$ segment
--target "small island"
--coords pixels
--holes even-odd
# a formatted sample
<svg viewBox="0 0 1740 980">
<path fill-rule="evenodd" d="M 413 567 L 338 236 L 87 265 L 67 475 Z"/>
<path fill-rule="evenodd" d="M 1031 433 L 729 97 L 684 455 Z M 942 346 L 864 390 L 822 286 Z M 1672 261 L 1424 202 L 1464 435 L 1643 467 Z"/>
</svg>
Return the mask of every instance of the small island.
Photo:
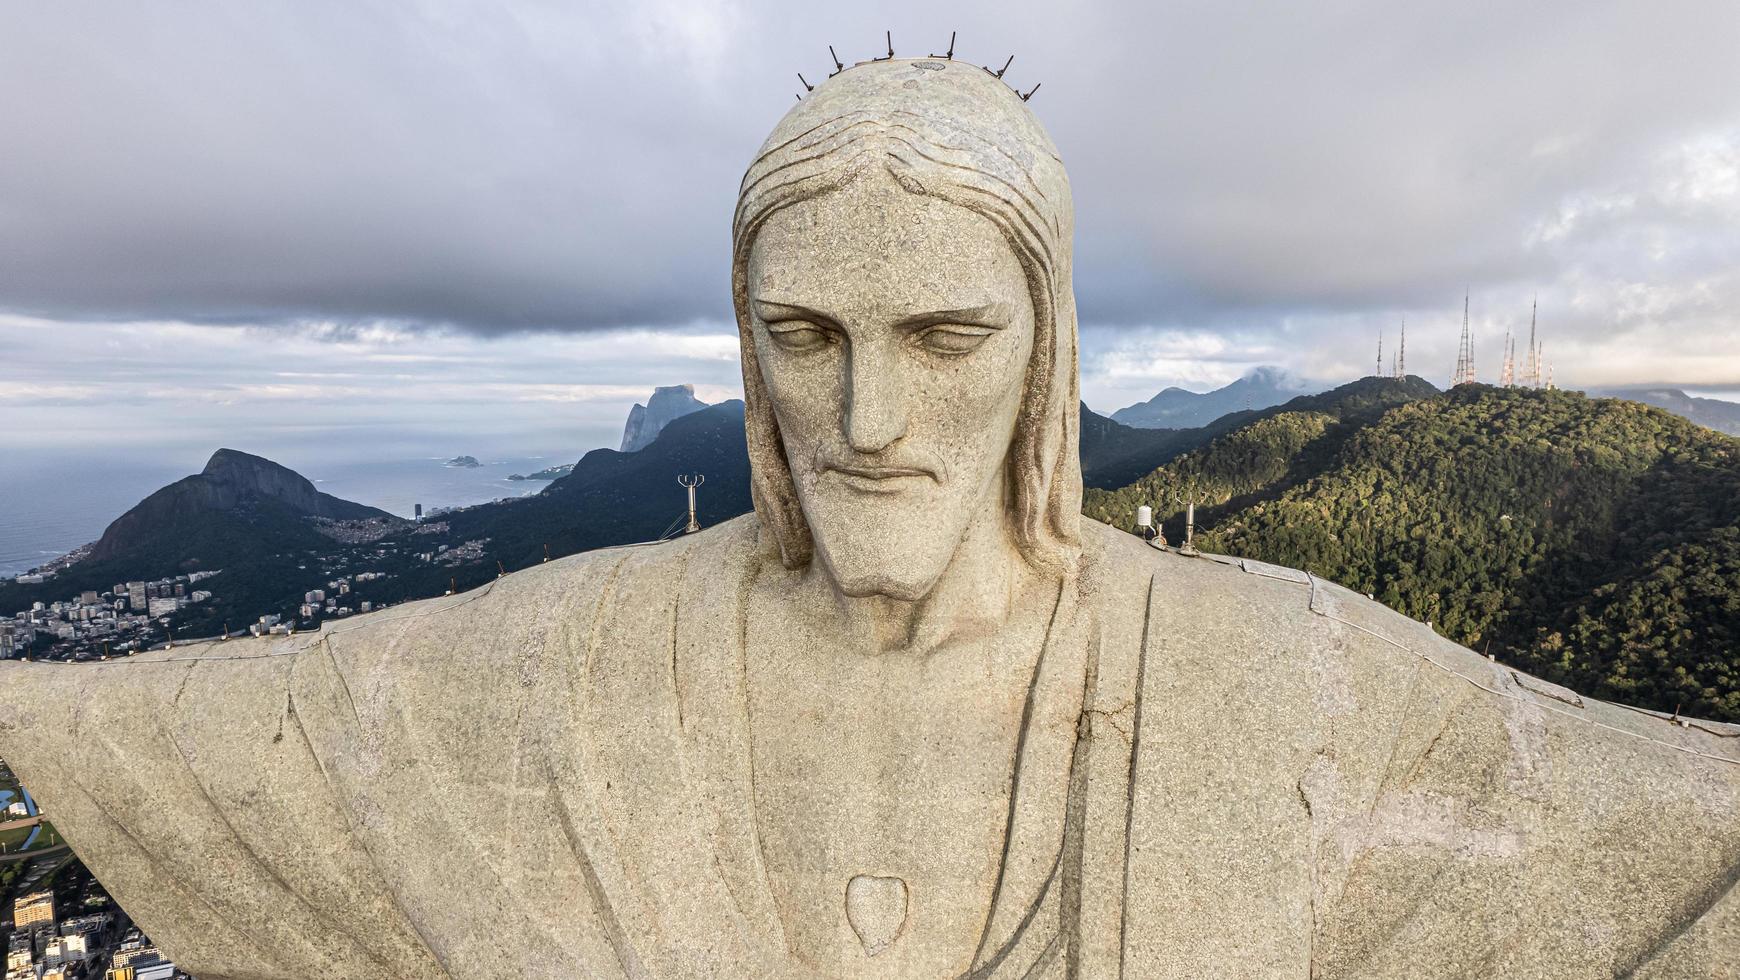
<svg viewBox="0 0 1740 980">
<path fill-rule="evenodd" d="M 461 455 L 447 461 L 444 465 L 451 467 L 475 468 L 481 465 L 475 457 L 468 455 Z"/>
<path fill-rule="evenodd" d="M 531 480 L 544 481 L 554 481 L 570 474 L 573 470 L 575 464 L 570 463 L 553 466 L 530 474 L 512 474 L 507 478 L 511 481 L 527 481 Z"/>
</svg>

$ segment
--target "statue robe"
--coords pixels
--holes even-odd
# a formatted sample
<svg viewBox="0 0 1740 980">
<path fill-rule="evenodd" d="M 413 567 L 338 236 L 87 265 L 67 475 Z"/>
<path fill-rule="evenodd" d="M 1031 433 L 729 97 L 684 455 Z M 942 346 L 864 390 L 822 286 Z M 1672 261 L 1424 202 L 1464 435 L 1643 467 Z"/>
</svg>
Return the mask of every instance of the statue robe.
<svg viewBox="0 0 1740 980">
<path fill-rule="evenodd" d="M 0 749 L 93 872 L 165 951 L 200 979 L 815 976 L 786 938 L 758 841 L 742 663 L 744 602 L 758 575 L 774 571 L 751 515 L 669 544 L 592 552 L 518 573 L 471 593 L 397 607 L 304 635 L 176 648 L 100 665 L 0 664 Z M 1598 703 L 1493 663 L 1370 601 L 1300 572 L 1237 560 L 1178 557 L 1087 521 L 1082 571 L 1065 582 L 1017 748 L 1001 874 L 978 946 L 964 974 L 976 977 L 1739 977 L 1740 971 L 1740 729 Z"/>
</svg>

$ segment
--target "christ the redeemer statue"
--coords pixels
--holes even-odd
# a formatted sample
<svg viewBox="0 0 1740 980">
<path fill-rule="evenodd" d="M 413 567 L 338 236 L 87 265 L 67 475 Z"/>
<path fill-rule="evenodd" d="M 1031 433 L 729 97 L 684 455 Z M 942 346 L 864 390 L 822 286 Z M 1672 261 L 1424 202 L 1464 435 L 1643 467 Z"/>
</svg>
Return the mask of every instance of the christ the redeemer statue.
<svg viewBox="0 0 1740 980">
<path fill-rule="evenodd" d="M 1071 192 L 1056 148 L 1020 98 L 978 66 L 927 58 L 862 63 L 821 84 L 780 122 L 745 175 L 734 220 L 732 283 L 740 334 L 755 513 L 667 544 L 596 551 L 520 572 L 473 593 L 406 605 L 304 635 L 162 651 L 102 665 L 0 664 L 0 748 L 105 886 L 176 962 L 203 979 L 688 977 L 1712 977 L 1740 972 L 1740 744 L 1730 727 L 1672 720 L 1592 700 L 1499 666 L 1360 596 L 1288 568 L 1171 555 L 1081 516 Z"/>
</svg>

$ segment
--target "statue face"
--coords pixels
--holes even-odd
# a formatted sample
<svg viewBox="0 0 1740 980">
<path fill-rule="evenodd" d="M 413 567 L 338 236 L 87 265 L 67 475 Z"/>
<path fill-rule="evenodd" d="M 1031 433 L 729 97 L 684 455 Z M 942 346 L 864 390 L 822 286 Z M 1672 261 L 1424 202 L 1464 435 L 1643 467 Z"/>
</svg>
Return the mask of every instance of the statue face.
<svg viewBox="0 0 1740 980">
<path fill-rule="evenodd" d="M 760 229 L 748 258 L 748 290 L 756 354 L 817 556 L 846 595 L 923 598 L 947 567 L 971 522 L 1004 505 L 1001 480 L 1023 394 L 1035 316 L 1026 275 L 1004 237 L 991 220 L 958 205 L 904 189 L 881 172 L 865 175 L 841 190 L 782 209 Z"/>
</svg>

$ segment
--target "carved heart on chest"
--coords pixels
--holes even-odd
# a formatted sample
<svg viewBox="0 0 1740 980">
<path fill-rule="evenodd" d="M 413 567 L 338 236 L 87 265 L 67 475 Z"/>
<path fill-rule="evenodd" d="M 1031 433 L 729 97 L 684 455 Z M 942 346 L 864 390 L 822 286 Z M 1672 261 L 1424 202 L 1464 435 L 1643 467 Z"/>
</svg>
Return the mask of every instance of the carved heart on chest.
<svg viewBox="0 0 1740 980">
<path fill-rule="evenodd" d="M 868 955 L 874 957 L 886 949 L 899 937 L 907 918 L 908 898 L 906 883 L 898 877 L 861 875 L 853 876 L 846 886 L 846 918 Z"/>
</svg>

